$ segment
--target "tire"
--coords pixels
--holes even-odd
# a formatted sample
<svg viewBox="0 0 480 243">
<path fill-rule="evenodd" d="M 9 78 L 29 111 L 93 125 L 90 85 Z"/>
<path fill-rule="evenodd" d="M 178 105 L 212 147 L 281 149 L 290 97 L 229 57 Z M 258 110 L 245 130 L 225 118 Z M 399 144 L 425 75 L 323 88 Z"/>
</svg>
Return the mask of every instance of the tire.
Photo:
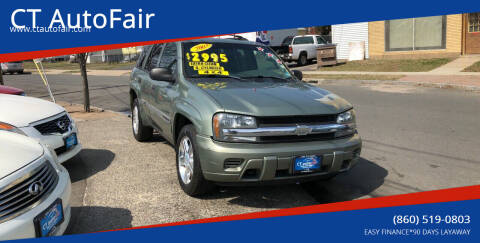
<svg viewBox="0 0 480 243">
<path fill-rule="evenodd" d="M 141 142 L 149 140 L 152 137 L 153 133 L 153 128 L 148 126 L 144 126 L 142 120 L 141 110 L 138 101 L 139 100 L 135 98 L 132 109 L 132 131 L 134 136 L 136 140 Z"/>
<path fill-rule="evenodd" d="M 207 193 L 213 189 L 213 184 L 205 179 L 202 172 L 201 166 L 196 144 L 196 132 L 193 125 L 190 124 L 183 127 L 179 133 L 175 148 L 176 148 L 176 164 L 178 181 L 183 191 L 188 195 L 193 197 L 202 195 Z"/>
<path fill-rule="evenodd" d="M 306 53 L 301 53 L 297 62 L 298 65 L 300 66 L 304 66 L 308 63 L 308 59 Z"/>
<path fill-rule="evenodd" d="M 23 70 L 21 71 L 16 72 L 19 74 L 23 74 L 25 72 Z"/>
</svg>

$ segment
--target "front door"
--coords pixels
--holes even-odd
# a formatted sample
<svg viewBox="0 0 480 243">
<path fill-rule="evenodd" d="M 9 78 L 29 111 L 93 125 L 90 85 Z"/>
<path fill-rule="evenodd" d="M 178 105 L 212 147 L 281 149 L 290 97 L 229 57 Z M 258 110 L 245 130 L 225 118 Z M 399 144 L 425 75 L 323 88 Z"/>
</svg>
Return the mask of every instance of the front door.
<svg viewBox="0 0 480 243">
<path fill-rule="evenodd" d="M 176 82 L 157 80 L 153 82 L 153 87 L 154 93 L 152 101 L 154 109 L 152 109 L 153 114 L 152 117 L 155 121 L 156 125 L 159 126 L 160 132 L 166 137 L 172 137 L 172 132 L 171 125 L 173 118 L 173 99 L 179 95 L 177 90 L 178 86 Z M 177 77 L 177 43 L 167 43 L 164 48 L 160 59 L 157 67 L 162 68 L 166 68 L 170 70 L 175 78 Z"/>
<path fill-rule="evenodd" d="M 478 13 L 471 13 L 467 14 L 465 35 L 465 54 L 480 54 L 480 12 L 476 12 Z"/>
</svg>

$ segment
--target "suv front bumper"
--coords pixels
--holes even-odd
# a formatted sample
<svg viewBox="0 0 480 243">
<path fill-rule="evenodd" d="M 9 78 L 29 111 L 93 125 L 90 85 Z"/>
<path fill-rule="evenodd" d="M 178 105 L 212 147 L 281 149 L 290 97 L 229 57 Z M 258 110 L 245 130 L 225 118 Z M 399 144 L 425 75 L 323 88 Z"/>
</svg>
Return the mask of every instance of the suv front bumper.
<svg viewBox="0 0 480 243">
<path fill-rule="evenodd" d="M 246 182 L 244 183 L 282 182 L 299 181 L 324 177 L 341 172 L 348 171 L 359 160 L 362 143 L 358 133 L 348 138 L 324 141 L 261 144 L 216 142 L 207 136 L 197 135 L 197 148 L 200 159 L 203 174 L 206 180 L 217 182 Z M 294 172 L 294 159 L 298 156 L 315 155 L 322 156 L 322 165 L 321 170 L 313 173 L 308 173 L 298 174 Z M 233 161 L 239 165 L 233 168 L 230 162 L 227 167 L 224 161 Z"/>
</svg>

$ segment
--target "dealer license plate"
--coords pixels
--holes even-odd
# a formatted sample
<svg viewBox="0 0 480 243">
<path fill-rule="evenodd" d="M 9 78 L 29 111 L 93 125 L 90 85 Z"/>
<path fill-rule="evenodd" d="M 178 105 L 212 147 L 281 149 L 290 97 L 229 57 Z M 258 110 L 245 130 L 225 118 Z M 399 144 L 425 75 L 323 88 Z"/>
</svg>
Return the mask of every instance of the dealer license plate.
<svg viewBox="0 0 480 243">
<path fill-rule="evenodd" d="M 65 145 L 67 150 L 72 147 L 78 144 L 76 133 L 73 133 L 71 134 L 67 137 L 65 139 Z"/>
<path fill-rule="evenodd" d="M 294 164 L 294 168 L 295 172 L 305 173 L 312 172 L 319 170 L 320 170 L 321 166 L 322 158 L 321 156 L 312 155 L 310 156 L 303 156 L 295 158 Z"/>
<path fill-rule="evenodd" d="M 61 199 L 58 199 L 44 211 L 34 219 L 34 223 L 36 230 L 37 237 L 42 237 L 51 236 L 56 230 L 58 226 L 62 223 L 64 219 L 62 203 Z"/>
</svg>

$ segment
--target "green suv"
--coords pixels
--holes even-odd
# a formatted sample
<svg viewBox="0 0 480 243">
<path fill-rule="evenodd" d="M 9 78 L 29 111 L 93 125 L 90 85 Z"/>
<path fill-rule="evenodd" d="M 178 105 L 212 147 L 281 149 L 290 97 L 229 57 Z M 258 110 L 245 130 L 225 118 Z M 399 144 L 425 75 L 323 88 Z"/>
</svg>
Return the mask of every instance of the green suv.
<svg viewBox="0 0 480 243">
<path fill-rule="evenodd" d="M 338 96 L 320 88 L 302 82 L 302 72 L 291 71 L 269 47 L 260 44 L 243 41 L 211 38 L 205 39 L 146 46 L 131 74 L 130 96 L 131 100 L 133 134 L 138 141 L 146 141 L 152 137 L 153 130 L 157 131 L 175 147 L 178 179 L 183 191 L 192 196 L 206 193 L 215 184 L 257 184 L 275 182 L 287 182 L 292 183 L 320 179 L 329 179 L 341 172 L 348 171 L 359 159 L 361 148 L 361 139 L 356 130 L 355 113 L 350 103 Z"/>
</svg>

